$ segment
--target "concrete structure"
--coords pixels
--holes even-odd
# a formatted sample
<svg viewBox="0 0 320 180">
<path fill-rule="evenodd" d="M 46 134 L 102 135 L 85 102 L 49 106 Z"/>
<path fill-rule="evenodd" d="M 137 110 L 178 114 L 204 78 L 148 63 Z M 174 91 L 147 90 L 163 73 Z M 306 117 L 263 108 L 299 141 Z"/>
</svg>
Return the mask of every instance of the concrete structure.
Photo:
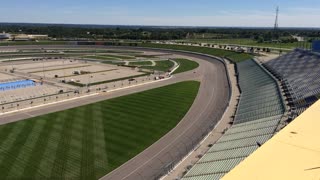
<svg viewBox="0 0 320 180">
<path fill-rule="evenodd" d="M 268 62 L 264 63 L 264 66 L 272 73 L 276 76 L 281 83 L 292 110 L 292 115 L 293 119 L 298 115 L 299 115 L 307 108 L 319 99 L 320 89 L 320 55 L 312 52 L 299 49 L 298 49 Z"/>
<path fill-rule="evenodd" d="M 295 39 L 299 42 L 301 42 L 305 41 L 305 38 L 301 36 L 295 35 L 290 36 Z"/>
<path fill-rule="evenodd" d="M 45 40 L 49 39 L 48 35 L 43 35 L 27 34 L 14 34 L 10 35 L 13 37 L 11 39 L 15 41 L 25 41 L 40 40 Z"/>
<path fill-rule="evenodd" d="M 49 39 L 48 35 L 37 35 L 32 34 L 28 35 L 29 38 L 35 40 L 45 40 Z"/>
<path fill-rule="evenodd" d="M 11 37 L 11 35 L 3 32 L 4 33 L 0 33 L 0 41 L 5 40 L 9 40 Z"/>
<path fill-rule="evenodd" d="M 190 170 L 183 178 L 183 180 L 188 180 L 211 179 L 209 180 L 219 179 L 222 177 L 257 149 L 259 148 L 259 144 L 265 143 L 268 139 L 272 137 L 283 115 L 284 110 L 279 91 L 275 80 L 263 69 L 252 60 L 248 60 L 237 64 L 237 68 L 239 72 L 239 84 L 242 92 L 240 100 L 233 124 L 223 135 L 208 151 Z"/>
<path fill-rule="evenodd" d="M 318 138 L 320 134 L 319 130 L 320 124 L 319 118 L 320 114 L 320 101 L 318 101 L 290 124 L 262 146 L 250 156 L 241 163 L 223 178 L 223 180 L 245 179 L 248 180 L 258 179 L 260 180 L 281 179 L 299 180 L 306 179 L 320 179 L 320 170 L 319 166 L 320 158 L 320 142 Z"/>
</svg>

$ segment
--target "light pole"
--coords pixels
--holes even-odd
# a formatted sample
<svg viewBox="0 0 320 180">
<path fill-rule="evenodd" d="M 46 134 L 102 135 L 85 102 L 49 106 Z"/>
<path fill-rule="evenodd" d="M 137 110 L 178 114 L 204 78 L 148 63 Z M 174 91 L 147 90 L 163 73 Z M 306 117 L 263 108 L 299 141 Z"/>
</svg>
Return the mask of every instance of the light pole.
<svg viewBox="0 0 320 180">
<path fill-rule="evenodd" d="M 64 82 L 66 82 L 66 80 L 65 75 L 66 77 L 65 72 L 65 68 L 64 68 L 63 69 L 63 72 L 64 76 L 63 74 L 64 78 Z M 65 59 L 63 59 L 63 66 L 64 67 L 65 64 L 64 61 L 65 63 Z"/>
<path fill-rule="evenodd" d="M 46 55 L 44 55 L 44 58 L 42 60 L 43 74 L 43 80 L 45 77 L 44 64 L 44 60 L 46 59 Z"/>
</svg>

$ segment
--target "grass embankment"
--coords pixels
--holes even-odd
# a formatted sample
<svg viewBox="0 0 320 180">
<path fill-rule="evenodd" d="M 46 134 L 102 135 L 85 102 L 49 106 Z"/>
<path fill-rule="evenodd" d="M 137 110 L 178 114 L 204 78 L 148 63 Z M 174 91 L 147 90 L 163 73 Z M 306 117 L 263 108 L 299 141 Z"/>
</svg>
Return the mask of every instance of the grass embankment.
<svg viewBox="0 0 320 180">
<path fill-rule="evenodd" d="M 149 61 L 143 61 L 139 62 L 132 62 L 128 65 L 143 66 L 147 66 L 142 68 L 154 70 L 168 71 L 170 69 L 174 66 L 174 63 L 171 61 L 155 61 L 156 65 L 157 66 L 150 66 L 152 63 Z M 181 73 L 184 72 L 192 70 L 198 67 L 199 65 L 197 62 L 186 59 L 172 59 L 180 65 L 179 67 L 173 74 Z"/>
<path fill-rule="evenodd" d="M 199 64 L 197 62 L 186 59 L 174 59 L 174 61 L 175 61 L 179 64 L 179 68 L 172 74 L 182 73 L 183 72 L 190 71 L 197 68 L 198 66 L 199 68 Z"/>
<path fill-rule="evenodd" d="M 143 47 L 158 48 L 166 49 L 179 50 L 188 51 L 206 54 L 220 57 L 224 57 L 228 58 L 234 62 L 236 63 L 239 62 L 250 59 L 253 57 L 250 54 L 233 52 L 234 51 L 229 51 L 220 49 L 216 49 L 205 47 L 188 46 L 182 45 L 174 45 L 162 44 L 146 43 L 142 43 L 138 45 Z"/>
<path fill-rule="evenodd" d="M 269 42 L 261 43 L 257 42 L 256 40 L 250 39 L 240 39 L 234 38 L 236 39 L 193 39 L 179 40 L 179 42 L 196 43 L 203 43 L 222 44 L 234 44 L 248 46 L 266 47 L 275 48 L 280 48 L 293 49 L 297 47 L 301 46 L 301 42 L 285 43 L 279 43 L 273 42 L 267 43 Z M 306 41 L 306 44 L 309 48 L 311 45 L 311 43 L 307 42 Z"/>
<path fill-rule="evenodd" d="M 159 139 L 177 125 L 177 124 L 184 116 L 191 106 L 197 94 L 200 82 L 188 81 L 122 97 L 50 114 L 18 122 L 0 126 L 0 179 L 97 179 L 110 172 L 139 153 Z"/>
<path fill-rule="evenodd" d="M 125 65 L 125 62 L 123 61 L 104 61 L 101 63 L 106 64 L 117 65 L 121 65 L 119 66 L 124 65 Z"/>
<path fill-rule="evenodd" d="M 155 66 L 146 66 L 142 68 L 145 69 L 153 70 L 166 72 L 171 69 L 174 65 L 175 64 L 171 61 L 167 60 L 163 61 L 156 61 L 155 60 L 156 64 Z"/>
</svg>

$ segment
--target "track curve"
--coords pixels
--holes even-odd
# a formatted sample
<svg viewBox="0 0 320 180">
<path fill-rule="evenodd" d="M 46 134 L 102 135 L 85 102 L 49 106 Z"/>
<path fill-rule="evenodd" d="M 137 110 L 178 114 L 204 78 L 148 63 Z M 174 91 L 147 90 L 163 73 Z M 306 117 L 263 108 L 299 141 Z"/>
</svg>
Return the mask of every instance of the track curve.
<svg viewBox="0 0 320 180">
<path fill-rule="evenodd" d="M 214 127 L 219 121 L 228 105 L 231 91 L 226 68 L 223 62 L 213 57 L 193 53 L 170 50 L 166 50 L 143 48 L 98 46 L 96 47 L 88 46 L 94 48 L 122 49 L 147 51 L 169 53 L 187 57 L 198 62 L 200 66 L 195 70 L 196 74 L 192 71 L 178 74 L 169 80 L 149 85 L 132 88 L 128 90 L 121 90 L 108 95 L 108 97 L 103 96 L 91 97 L 85 100 L 80 100 L 73 102 L 69 102 L 46 107 L 40 110 L 35 110 L 27 113 L 35 116 L 44 113 L 54 112 L 60 110 L 115 97 L 142 91 L 178 82 L 189 80 L 197 80 L 201 82 L 199 92 L 192 106 L 188 112 L 178 125 L 168 133 L 152 145 L 136 156 L 124 164 L 100 179 L 106 180 L 113 179 L 122 180 L 157 179 L 168 172 L 172 167 L 197 146 L 197 145 Z M 73 47 L 89 48 L 86 46 L 19 46 L 13 48 L 37 48 L 41 47 L 50 48 L 75 48 Z M 4 118 L 14 121 L 18 119 L 26 118 L 26 114 L 21 113 L 12 115 Z"/>
<path fill-rule="evenodd" d="M 109 174 L 102 178 L 107 180 L 112 179 L 157 179 L 167 172 L 168 169 L 180 160 L 192 150 L 214 126 L 221 118 L 228 104 L 230 95 L 230 89 L 225 65 L 220 61 L 212 57 L 196 54 L 166 50 L 155 50 L 159 52 L 170 53 L 191 57 L 200 60 L 201 67 L 197 71 L 200 75 L 201 86 L 197 98 L 189 111 L 178 126 L 167 134 L 162 138 L 137 156 Z M 139 48 L 144 51 L 148 49 L 143 48 Z M 201 60 L 205 60 L 207 62 L 202 62 Z"/>
</svg>

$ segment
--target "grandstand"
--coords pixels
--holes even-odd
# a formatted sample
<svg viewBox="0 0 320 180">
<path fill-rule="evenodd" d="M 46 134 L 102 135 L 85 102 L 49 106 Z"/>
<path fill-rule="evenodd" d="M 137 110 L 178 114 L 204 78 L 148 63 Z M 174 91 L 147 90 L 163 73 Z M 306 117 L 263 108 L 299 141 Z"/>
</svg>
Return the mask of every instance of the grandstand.
<svg viewBox="0 0 320 180">
<path fill-rule="evenodd" d="M 306 50 L 297 49 L 285 55 L 264 64 L 264 66 L 278 78 L 282 85 L 283 89 L 284 89 L 292 111 L 292 119 L 293 119 L 300 114 L 307 108 L 315 102 L 317 101 L 320 94 L 320 55 Z"/>
<path fill-rule="evenodd" d="M 283 102 L 281 94 L 276 81 L 265 69 L 260 66 L 253 60 L 248 60 L 237 64 L 237 66 L 239 73 L 239 83 L 242 93 L 238 107 L 232 127 L 226 132 L 192 168 L 183 178 L 183 180 L 214 179 L 219 179 L 231 170 L 273 136 L 285 111 L 285 106 Z"/>
<path fill-rule="evenodd" d="M 317 140 L 320 135 L 319 127 L 320 123 L 319 118 L 314 118 L 320 116 L 320 101 L 318 101 L 309 108 L 291 123 L 274 136 L 253 154 L 242 162 L 230 172 L 222 178 L 225 180 L 244 179 L 274 180 L 275 179 L 291 180 L 295 179 L 299 180 L 314 179 L 320 179 L 320 172 L 319 165 L 320 153 L 318 150 L 320 146 L 320 141 Z"/>
</svg>

